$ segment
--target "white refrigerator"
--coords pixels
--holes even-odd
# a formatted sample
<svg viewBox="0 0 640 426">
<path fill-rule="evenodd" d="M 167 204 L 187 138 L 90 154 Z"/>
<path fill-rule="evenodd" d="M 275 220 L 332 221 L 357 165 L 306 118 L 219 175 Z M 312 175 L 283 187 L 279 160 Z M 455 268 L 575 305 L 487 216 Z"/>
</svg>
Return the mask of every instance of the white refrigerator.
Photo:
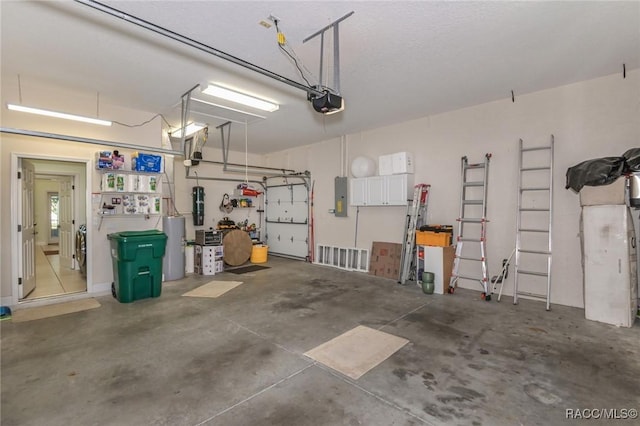
<svg viewBox="0 0 640 426">
<path fill-rule="evenodd" d="M 631 210 L 625 205 L 597 205 L 582 207 L 582 239 L 584 282 L 585 315 L 587 319 L 624 327 L 632 327 L 636 317 L 638 280 L 637 282 L 636 240 Z"/>
</svg>

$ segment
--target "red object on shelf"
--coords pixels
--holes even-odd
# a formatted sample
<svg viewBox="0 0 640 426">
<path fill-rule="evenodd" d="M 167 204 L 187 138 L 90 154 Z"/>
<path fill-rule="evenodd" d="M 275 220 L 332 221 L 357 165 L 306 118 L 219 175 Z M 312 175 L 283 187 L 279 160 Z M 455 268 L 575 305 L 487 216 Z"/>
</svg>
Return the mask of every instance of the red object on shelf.
<svg viewBox="0 0 640 426">
<path fill-rule="evenodd" d="M 247 196 L 257 196 L 261 194 L 262 193 L 258 191 L 253 189 L 247 188 L 242 188 L 242 195 Z"/>
</svg>

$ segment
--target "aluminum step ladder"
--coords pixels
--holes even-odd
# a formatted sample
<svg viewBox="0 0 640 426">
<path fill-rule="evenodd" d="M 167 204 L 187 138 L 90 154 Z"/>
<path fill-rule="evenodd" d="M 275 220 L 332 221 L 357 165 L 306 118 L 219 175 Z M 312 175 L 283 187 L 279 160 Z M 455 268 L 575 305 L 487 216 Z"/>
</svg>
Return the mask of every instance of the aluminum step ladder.
<svg viewBox="0 0 640 426">
<path fill-rule="evenodd" d="M 460 279 L 478 281 L 482 287 L 481 297 L 487 301 L 491 301 L 491 293 L 489 286 L 486 252 L 486 226 L 487 196 L 489 165 L 491 154 L 487 153 L 482 163 L 470 164 L 466 156 L 461 158 L 461 170 L 462 178 L 460 202 L 460 214 L 458 220 L 458 229 L 452 275 L 450 280 L 449 293 L 454 293 Z M 461 262 L 468 262 L 480 263 L 479 276 L 465 275 L 459 273 Z M 472 249 L 475 244 L 478 248 L 476 250 Z"/>
<path fill-rule="evenodd" d="M 554 136 L 551 135 L 549 146 L 528 147 L 524 148 L 522 139 L 519 140 L 519 162 L 518 197 L 516 223 L 516 237 L 515 260 L 514 289 L 513 302 L 517 305 L 519 297 L 541 300 L 546 302 L 546 310 L 550 310 L 551 268 L 552 262 L 552 228 L 553 206 L 553 178 Z M 546 292 L 521 291 L 521 275 L 527 275 L 546 278 Z M 540 271 L 540 265 L 546 261 L 546 271 Z M 532 269 L 523 269 L 523 264 Z M 544 234 L 546 238 L 539 237 Z"/>
<path fill-rule="evenodd" d="M 426 184 L 418 184 L 414 186 L 413 199 L 408 203 L 407 212 L 405 223 L 405 231 L 403 239 L 403 247 L 401 257 L 401 268 L 398 282 L 403 285 L 409 279 L 412 273 L 415 260 L 415 251 L 416 247 L 415 243 L 416 231 L 423 225 L 426 218 L 430 185 Z"/>
</svg>

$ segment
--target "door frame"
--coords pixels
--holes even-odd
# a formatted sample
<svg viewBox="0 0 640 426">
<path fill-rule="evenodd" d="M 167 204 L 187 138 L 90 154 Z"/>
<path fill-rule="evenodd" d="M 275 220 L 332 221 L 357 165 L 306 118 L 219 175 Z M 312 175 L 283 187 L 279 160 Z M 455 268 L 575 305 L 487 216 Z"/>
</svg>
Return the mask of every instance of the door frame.
<svg viewBox="0 0 640 426">
<path fill-rule="evenodd" d="M 47 304 L 51 298 L 31 300 L 19 300 L 18 290 L 19 262 L 20 250 L 16 250 L 20 244 L 17 230 L 20 219 L 18 215 L 18 205 L 21 201 L 20 181 L 17 177 L 20 159 L 79 163 L 85 165 L 85 216 L 88 223 L 92 218 L 91 200 L 92 178 L 91 160 L 86 158 L 45 155 L 39 155 L 31 153 L 11 152 L 11 171 L 11 245 L 14 249 L 11 256 L 11 267 L 12 293 L 11 298 L 13 306 L 26 303 L 33 304 Z M 94 293 L 92 278 L 92 262 L 87 262 L 87 293 L 76 293 L 56 297 L 56 300 L 65 299 L 69 300 L 87 297 L 86 295 Z M 78 198 L 80 194 L 77 190 L 74 194 L 75 207 L 73 212 L 76 217 L 81 207 Z M 92 237 L 92 228 L 87 222 L 87 232 L 86 237 L 87 247 L 91 247 Z M 79 182 L 80 175 L 72 173 L 66 173 L 67 176 L 75 175 L 75 183 Z"/>
</svg>

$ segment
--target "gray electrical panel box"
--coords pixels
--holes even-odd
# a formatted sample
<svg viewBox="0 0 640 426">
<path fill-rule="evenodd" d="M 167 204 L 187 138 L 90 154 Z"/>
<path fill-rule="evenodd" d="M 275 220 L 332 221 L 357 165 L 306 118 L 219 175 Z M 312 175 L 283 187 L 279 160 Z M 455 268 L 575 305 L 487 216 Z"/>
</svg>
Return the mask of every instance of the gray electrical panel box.
<svg viewBox="0 0 640 426">
<path fill-rule="evenodd" d="M 335 211 L 334 213 L 336 217 L 347 217 L 348 195 L 348 186 L 347 177 L 335 177 Z"/>
</svg>

